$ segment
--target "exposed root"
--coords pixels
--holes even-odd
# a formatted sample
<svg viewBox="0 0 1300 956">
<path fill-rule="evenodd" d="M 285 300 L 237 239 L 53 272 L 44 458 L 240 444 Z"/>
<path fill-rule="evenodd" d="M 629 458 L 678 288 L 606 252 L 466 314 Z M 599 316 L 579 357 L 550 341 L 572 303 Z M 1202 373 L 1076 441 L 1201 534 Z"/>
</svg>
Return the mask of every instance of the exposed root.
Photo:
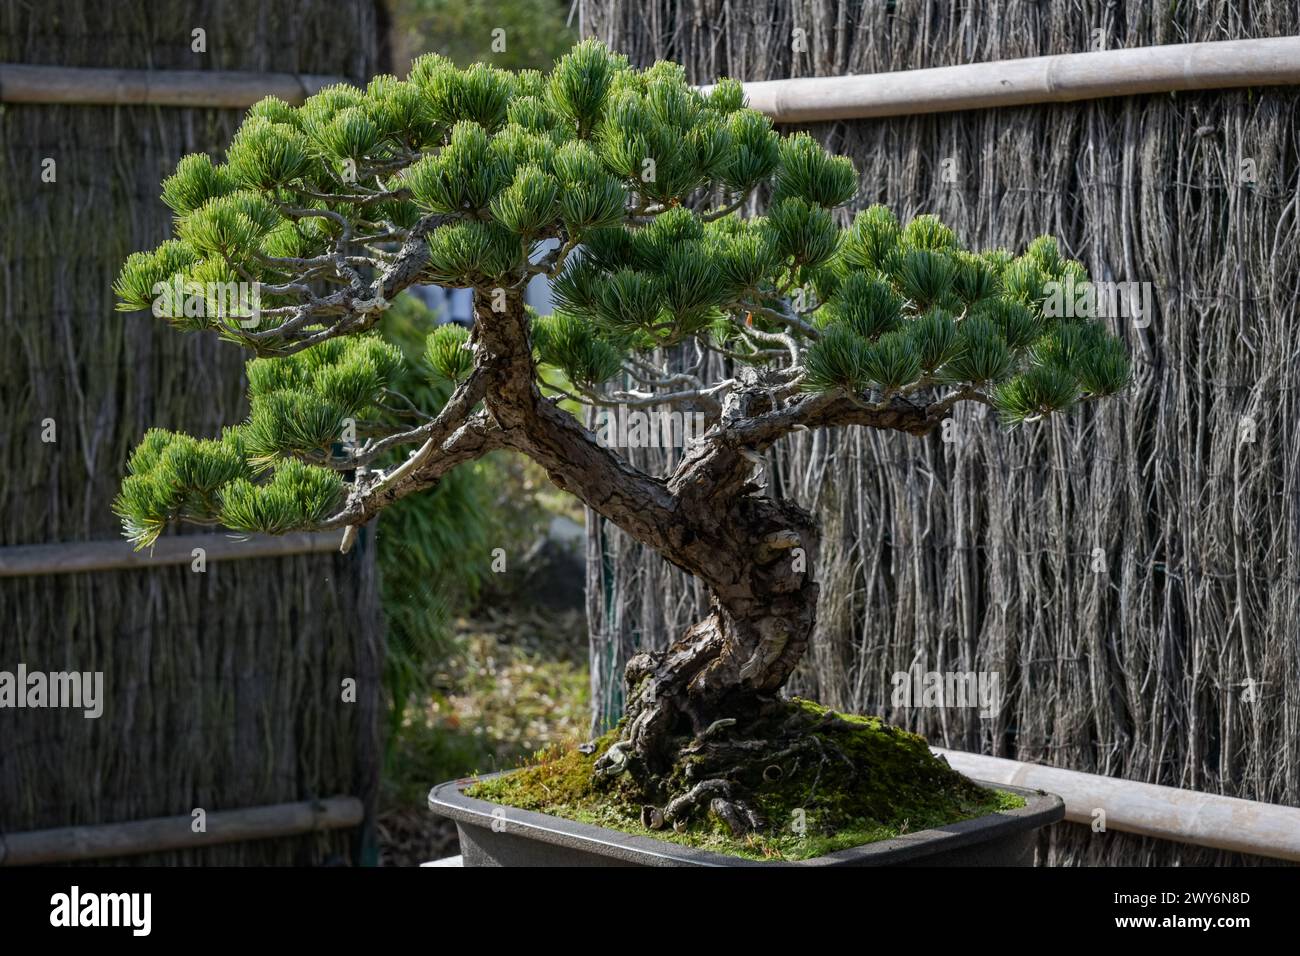
<svg viewBox="0 0 1300 956">
<path fill-rule="evenodd" d="M 816 720 L 808 716 L 795 720 L 778 694 L 811 631 L 817 589 L 803 575 L 790 572 L 786 553 L 803 539 L 791 530 L 790 516 L 783 512 L 764 527 L 770 554 L 756 565 L 758 578 L 737 586 L 726 603 L 715 598 L 712 611 L 664 651 L 637 653 L 625 667 L 627 705 L 620 739 L 596 759 L 595 780 L 608 783 L 618 778 L 633 785 L 639 805 L 659 809 L 663 822 L 648 808 L 641 812 L 650 829 L 711 813 L 737 835 L 761 827 L 761 816 L 746 797 L 796 768 L 799 753 L 818 744 L 805 738 Z M 754 546 L 763 540 L 756 532 Z"/>
<path fill-rule="evenodd" d="M 680 832 L 705 812 L 714 815 L 737 837 L 765 826 L 762 817 L 745 797 L 757 789 L 806 772 L 811 775 L 811 790 L 815 793 L 825 766 L 832 761 L 842 762 L 852 772 L 853 762 L 838 746 L 822 737 L 821 731 L 842 726 L 830 720 L 811 721 L 796 714 L 793 718 L 769 721 L 764 729 L 776 729 L 775 735 L 728 739 L 727 732 L 739 724 L 735 718 L 716 719 L 699 735 L 678 739 L 671 770 L 663 774 L 650 773 L 622 740 L 609 750 L 599 772 L 609 776 L 618 768 L 627 767 L 648 796 L 657 794 L 665 801 L 662 806 L 644 805 L 641 814 L 643 825 L 652 830 L 670 825 Z M 751 720 L 745 727 L 757 730 Z"/>
<path fill-rule="evenodd" d="M 597 779 L 607 779 L 615 777 L 622 773 L 627 769 L 630 756 L 629 751 L 630 743 L 626 741 L 620 741 L 609 748 L 597 763 L 594 772 Z"/>
<path fill-rule="evenodd" d="M 879 832 L 902 833 L 921 825 L 938 825 L 986 812 L 1001 803 L 934 757 L 923 739 L 872 718 L 826 719 L 828 710 L 806 701 L 743 701 L 731 696 L 695 731 L 686 720 L 677 721 L 662 745 L 662 762 L 652 767 L 627 741 L 627 725 L 600 738 L 592 756 L 575 749 L 557 753 L 515 773 L 479 783 L 473 796 L 579 820 L 593 815 L 617 825 L 620 820 L 632 832 L 665 834 L 693 846 L 721 847 L 756 858 L 795 858 L 874 839 Z M 607 774 L 599 778 L 591 771 L 605 757 Z M 719 726 L 716 721 L 734 719 L 737 723 Z"/>
<path fill-rule="evenodd" d="M 714 721 L 700 736 L 700 739 L 706 739 L 717 731 L 729 727 L 734 726 L 737 722 L 735 718 L 722 718 Z"/>
<path fill-rule="evenodd" d="M 701 781 L 685 793 L 668 802 L 663 811 L 663 816 L 668 820 L 674 822 L 685 819 L 692 809 L 706 800 L 727 795 L 731 792 L 732 785 L 730 781 L 718 778 Z"/>
<path fill-rule="evenodd" d="M 729 801 L 719 797 L 713 799 L 710 804 L 710 811 L 727 825 L 733 836 L 740 836 L 752 831 L 760 829 L 763 825 L 762 818 L 747 804 L 741 801 Z"/>
</svg>

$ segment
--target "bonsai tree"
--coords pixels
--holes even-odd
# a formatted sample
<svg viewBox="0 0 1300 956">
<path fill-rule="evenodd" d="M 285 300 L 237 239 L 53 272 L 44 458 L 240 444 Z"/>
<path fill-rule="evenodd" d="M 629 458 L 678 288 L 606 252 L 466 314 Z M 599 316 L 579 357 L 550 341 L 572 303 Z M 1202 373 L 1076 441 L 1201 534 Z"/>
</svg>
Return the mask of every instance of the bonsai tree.
<svg viewBox="0 0 1300 956">
<path fill-rule="evenodd" d="M 210 331 L 248 351 L 249 418 L 208 439 L 151 429 L 132 456 L 116 507 L 129 537 L 143 548 L 177 519 L 250 532 L 345 529 L 344 542 L 390 503 L 432 487 L 454 467 L 501 448 L 535 459 L 554 483 L 707 587 L 711 610 L 663 653 L 641 653 L 626 665 L 627 716 L 591 764 L 594 776 L 636 788 L 652 825 L 682 824 L 701 806 L 739 833 L 761 824 L 744 770 L 807 743 L 806 727 L 767 720 L 808 645 L 817 607 L 817 527 L 801 508 L 762 493 L 763 452 L 796 430 L 857 426 L 928 436 L 963 402 L 990 404 L 1008 426 L 1037 421 L 1122 389 L 1130 374 L 1123 345 L 1092 320 L 1050 306 L 1055 293 L 1085 288 L 1087 273 L 1043 236 L 1022 253 L 966 251 L 948 226 L 925 214 L 903 225 L 883 206 L 837 215 L 859 192 L 858 172 L 805 134 L 779 135 L 727 78 L 702 93 L 670 62 L 639 71 L 595 41 L 584 41 L 559 60 L 550 74 L 456 67 L 436 55 L 419 58 L 405 81 L 378 75 L 364 90 L 332 85 L 294 108 L 272 97 L 252 107 L 221 162 L 187 155 L 161 188 L 175 215 L 175 238 L 128 259 L 115 286 L 123 310 L 149 309 L 185 332 Z M 688 445 L 670 474 L 646 474 L 585 427 L 570 402 L 704 413 L 708 429 Z M 474 326 L 430 328 L 423 366 L 415 368 L 374 330 L 386 307 L 413 283 L 474 289 Z M 421 407 L 392 384 L 412 371 L 452 386 L 441 407 Z M 523 287 L 538 274 L 552 278 L 557 311 L 539 318 L 524 305 Z M 730 373 L 714 380 L 700 377 L 708 353 L 724 356 Z"/>
</svg>

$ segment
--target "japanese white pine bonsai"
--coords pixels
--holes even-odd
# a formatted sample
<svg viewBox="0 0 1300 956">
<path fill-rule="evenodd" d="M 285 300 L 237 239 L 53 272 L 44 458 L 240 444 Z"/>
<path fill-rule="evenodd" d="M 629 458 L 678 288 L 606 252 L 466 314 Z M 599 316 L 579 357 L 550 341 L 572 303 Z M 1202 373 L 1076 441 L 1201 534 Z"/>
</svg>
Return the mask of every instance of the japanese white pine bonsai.
<svg viewBox="0 0 1300 956">
<path fill-rule="evenodd" d="M 936 217 L 918 216 L 903 227 L 885 207 L 871 206 L 841 228 L 835 211 L 855 199 L 860 179 L 849 159 L 830 155 L 806 134 L 778 135 L 766 117 L 744 106 L 740 84 L 725 79 L 701 94 L 671 62 L 638 71 L 597 42 L 584 41 L 545 74 L 456 67 L 436 55 L 419 58 L 406 81 L 379 75 L 364 90 L 333 85 L 294 108 L 272 97 L 251 108 L 220 164 L 203 155 L 186 156 L 163 185 L 163 199 L 175 212 L 175 238 L 128 259 L 115 286 L 123 310 L 149 309 L 186 332 L 210 331 L 248 350 L 249 419 L 208 440 L 151 429 L 131 459 L 116 507 L 130 539 L 145 547 L 176 519 L 250 532 L 358 528 L 396 500 L 430 488 L 453 467 L 504 448 L 538 461 L 554 483 L 708 587 L 712 610 L 664 653 L 641 653 L 628 664 L 626 720 L 590 763 L 596 779 L 630 787 L 645 806 L 646 825 L 683 827 L 699 811 L 742 833 L 763 823 L 753 794 L 791 752 L 825 742 L 780 713 L 779 693 L 807 648 L 817 606 L 817 531 L 807 512 L 765 495 L 756 479 L 766 450 L 794 431 L 852 425 L 927 436 L 964 401 L 991 404 L 1007 423 L 1032 422 L 1123 388 L 1130 374 L 1124 347 L 1098 324 L 1043 308 L 1056 283 L 1082 288 L 1087 274 L 1044 236 L 1021 254 L 967 251 Z M 559 403 L 564 400 L 704 412 L 709 426 L 669 475 L 643 473 Z M 374 331 L 389 302 L 414 283 L 474 289 L 474 326 L 430 328 L 423 362 L 412 362 Z M 415 373 L 449 382 L 442 407 L 417 407 L 394 384 Z M 538 273 L 553 277 L 557 312 L 540 318 L 524 306 L 523 286 Z M 704 354 L 723 354 L 732 372 L 717 381 L 699 377 Z"/>
</svg>

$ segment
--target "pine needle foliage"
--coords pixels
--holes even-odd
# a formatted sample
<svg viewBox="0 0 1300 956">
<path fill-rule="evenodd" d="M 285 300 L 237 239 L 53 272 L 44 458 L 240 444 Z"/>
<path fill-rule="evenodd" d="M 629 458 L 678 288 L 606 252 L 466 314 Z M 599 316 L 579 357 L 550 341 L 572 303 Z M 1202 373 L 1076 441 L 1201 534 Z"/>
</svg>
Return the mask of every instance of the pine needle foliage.
<svg viewBox="0 0 1300 956">
<path fill-rule="evenodd" d="M 440 325 L 427 339 L 426 359 L 438 377 L 449 382 L 459 382 L 469 374 L 473 362 L 472 355 L 468 348 L 469 333 L 467 329 L 453 324 Z"/>
<path fill-rule="evenodd" d="M 1124 388 L 1130 372 L 1123 344 L 1091 317 L 1059 317 L 1043 306 L 1057 285 L 1087 283 L 1087 273 L 1046 236 L 1021 253 L 966 250 L 953 230 L 930 214 L 902 223 L 882 205 L 859 210 L 846 228 L 837 216 L 859 193 L 859 175 L 847 158 L 832 155 L 806 133 L 779 135 L 768 118 L 746 106 L 742 85 L 724 78 L 704 93 L 687 82 L 682 67 L 665 61 L 641 70 L 593 39 L 561 56 L 548 73 L 457 65 L 437 54 L 417 58 L 406 78 L 378 75 L 363 88 L 331 85 L 294 107 L 271 96 L 253 106 L 222 157 L 188 155 L 162 184 L 162 199 L 175 213 L 175 237 L 127 259 L 114 286 L 122 311 L 147 310 L 184 331 L 213 333 L 258 355 L 248 366 L 250 416 L 218 439 L 204 441 L 158 431 L 146 435 L 116 505 L 129 537 L 145 546 L 178 518 L 271 532 L 320 523 L 353 486 L 359 449 L 437 414 L 391 386 L 416 371 L 439 388 L 465 381 L 475 367 L 470 333 L 450 326 L 426 329 L 423 355 L 413 361 L 375 335 L 387 274 L 414 247 L 423 253 L 413 280 L 499 296 L 545 271 L 553 280 L 557 313 L 531 322 L 534 356 L 589 396 L 628 384 L 662 348 L 687 343 L 772 368 L 797 390 L 838 393 L 863 406 L 943 388 L 990 402 L 1014 425 Z M 255 287 L 254 303 L 229 307 L 229 292 Z"/>
<path fill-rule="evenodd" d="M 888 209 L 876 205 L 859 213 L 840 239 L 836 253 L 812 280 L 823 303 L 816 314 L 817 325 L 837 332 L 812 345 L 804 387 L 819 391 L 845 387 L 865 372 L 869 388 L 878 392 L 912 391 L 933 384 L 983 393 L 1009 426 L 1067 410 L 1081 401 L 1113 394 L 1128 385 L 1131 368 L 1122 342 L 1097 322 L 1084 317 L 1058 317 L 1045 305 L 1054 288 L 1082 288 L 1089 278 L 1081 263 L 1063 258 L 1053 238 L 1040 236 L 1020 257 L 1001 249 L 978 253 L 963 249 L 954 233 L 933 216 L 922 215 L 902 226 Z M 874 348 L 860 354 L 843 332 Z M 865 367 L 855 364 L 855 354 L 865 358 Z"/>
</svg>

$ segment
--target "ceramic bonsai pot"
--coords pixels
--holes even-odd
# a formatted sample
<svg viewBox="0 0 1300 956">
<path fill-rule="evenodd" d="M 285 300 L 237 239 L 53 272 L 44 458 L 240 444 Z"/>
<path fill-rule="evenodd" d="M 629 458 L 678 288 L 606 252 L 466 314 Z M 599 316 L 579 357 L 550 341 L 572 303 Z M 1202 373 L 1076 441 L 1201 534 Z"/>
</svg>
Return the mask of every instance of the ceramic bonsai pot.
<svg viewBox="0 0 1300 956">
<path fill-rule="evenodd" d="M 1058 795 L 1000 784 L 979 783 L 1018 794 L 1026 800 L 1026 806 L 795 862 L 775 863 L 743 859 L 483 801 L 466 796 L 463 791 L 481 778 L 467 778 L 441 784 L 431 789 L 428 800 L 431 811 L 456 821 L 464 866 L 1032 866 L 1036 831 L 1064 818 L 1064 803 Z"/>
</svg>

